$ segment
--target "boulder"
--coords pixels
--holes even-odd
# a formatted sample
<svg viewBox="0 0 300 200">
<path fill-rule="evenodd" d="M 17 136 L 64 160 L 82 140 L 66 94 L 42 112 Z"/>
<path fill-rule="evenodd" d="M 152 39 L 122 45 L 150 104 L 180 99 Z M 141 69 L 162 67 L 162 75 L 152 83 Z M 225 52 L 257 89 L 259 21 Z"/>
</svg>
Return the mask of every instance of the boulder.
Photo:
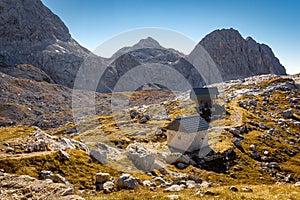
<svg viewBox="0 0 300 200">
<path fill-rule="evenodd" d="M 205 188 L 211 187 L 212 185 L 213 184 L 206 181 L 203 181 L 200 186 L 200 187 Z"/>
<path fill-rule="evenodd" d="M 134 143 L 136 144 L 131 144 L 127 146 L 126 150 L 128 159 L 132 161 L 135 166 L 139 169 L 146 171 L 153 171 L 154 167 L 155 155 L 149 152 L 144 146 L 139 143 Z"/>
<path fill-rule="evenodd" d="M 97 150 L 92 150 L 90 153 L 90 157 L 95 160 L 99 163 L 104 164 L 108 164 L 107 157 L 107 156 L 106 152 L 103 151 L 101 152 Z"/>
<path fill-rule="evenodd" d="M 271 163 L 267 163 L 266 166 L 270 168 L 275 168 L 279 169 L 280 168 L 278 163 L 276 162 L 269 162 Z"/>
<path fill-rule="evenodd" d="M 51 176 L 50 174 L 50 179 L 55 183 L 63 183 L 67 185 L 70 185 L 70 182 L 65 179 L 67 178 L 65 178 L 59 174 L 52 174 Z"/>
<path fill-rule="evenodd" d="M 151 180 L 144 180 L 142 184 L 143 184 L 143 186 L 150 187 L 154 187 L 157 185 L 155 183 L 150 181 Z"/>
<path fill-rule="evenodd" d="M 173 185 L 169 187 L 165 189 L 164 188 L 164 192 L 178 192 L 184 189 L 182 186 L 178 185 Z"/>
<path fill-rule="evenodd" d="M 206 190 L 204 193 L 204 195 L 213 195 L 211 196 L 215 195 L 215 193 L 209 190 Z"/>
<path fill-rule="evenodd" d="M 168 164 L 172 164 L 181 163 L 188 165 L 191 163 L 190 157 L 188 155 L 184 155 L 180 153 L 169 153 L 171 154 L 167 154 L 163 155 L 165 160 Z"/>
<path fill-rule="evenodd" d="M 238 188 L 234 186 L 230 186 L 229 189 L 234 192 L 238 192 Z"/>
<path fill-rule="evenodd" d="M 188 167 L 189 165 L 182 163 L 176 163 L 176 165 L 175 166 L 179 169 L 184 169 Z"/>
<path fill-rule="evenodd" d="M 167 198 L 171 200 L 178 199 L 179 199 L 179 195 L 175 194 L 172 195 L 167 196 Z"/>
<path fill-rule="evenodd" d="M 131 175 L 129 174 L 123 174 L 118 178 L 117 183 L 117 188 L 118 190 L 125 189 L 138 189 L 139 187 L 139 185 L 138 180 Z"/>
<path fill-rule="evenodd" d="M 48 171 L 44 170 L 40 172 L 39 175 L 39 179 L 42 180 L 51 180 L 55 183 L 63 183 L 67 185 L 70 185 L 70 182 L 68 181 L 62 176 L 58 174 L 54 174 L 50 171 Z"/>
<path fill-rule="evenodd" d="M 193 180 L 187 180 L 186 183 L 187 188 L 191 189 L 192 188 L 196 187 L 196 182 Z"/>
<path fill-rule="evenodd" d="M 72 188 L 67 188 L 67 189 L 63 191 L 61 195 L 64 196 L 73 195 L 74 193 L 74 189 Z"/>
<path fill-rule="evenodd" d="M 62 160 L 70 160 L 70 155 L 66 152 L 62 150 L 59 150 L 59 155 Z"/>
<path fill-rule="evenodd" d="M 110 174 L 108 173 L 100 173 L 102 172 L 96 174 L 96 183 L 104 183 L 108 181 L 110 177 Z"/>
<path fill-rule="evenodd" d="M 111 193 L 113 191 L 114 187 L 114 183 L 110 181 L 106 182 L 103 184 L 103 189 L 105 194 Z"/>
<path fill-rule="evenodd" d="M 251 144 L 250 147 L 251 152 L 252 151 L 256 151 L 256 148 L 254 144 Z"/>
<path fill-rule="evenodd" d="M 286 110 L 282 112 L 283 116 L 287 118 L 291 118 L 292 117 L 294 113 L 293 109 L 289 109 L 287 110 Z"/>
<path fill-rule="evenodd" d="M 15 150 L 13 149 L 15 148 L 9 147 L 6 148 L 6 153 L 14 153 Z"/>
<path fill-rule="evenodd" d="M 240 189 L 242 190 L 240 191 L 245 192 L 253 192 L 252 188 L 247 186 Z"/>
<path fill-rule="evenodd" d="M 50 179 L 50 176 L 53 174 L 51 173 L 53 172 L 44 170 L 40 172 L 39 175 L 39 179 L 42 180 Z"/>
<path fill-rule="evenodd" d="M 161 184 L 166 184 L 167 182 L 161 177 L 155 177 L 154 180 L 155 182 L 159 182 Z"/>
<path fill-rule="evenodd" d="M 233 142 L 233 146 L 234 145 L 238 148 L 242 148 L 241 141 L 239 138 L 235 138 Z"/>
</svg>

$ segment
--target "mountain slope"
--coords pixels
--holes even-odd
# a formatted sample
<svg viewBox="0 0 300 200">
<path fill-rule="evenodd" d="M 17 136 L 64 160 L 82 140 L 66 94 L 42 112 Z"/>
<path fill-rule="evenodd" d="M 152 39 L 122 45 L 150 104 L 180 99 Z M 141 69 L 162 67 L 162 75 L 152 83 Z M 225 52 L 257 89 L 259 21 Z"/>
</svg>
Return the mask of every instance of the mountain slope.
<svg viewBox="0 0 300 200">
<path fill-rule="evenodd" d="M 152 80 L 154 80 L 161 76 L 161 74 L 167 73 L 171 73 L 167 67 L 170 67 L 180 73 L 189 84 L 193 87 L 200 87 L 204 85 L 202 78 L 193 65 L 188 62 L 183 54 L 176 50 L 169 48 L 162 47 L 157 41 L 150 37 L 142 39 L 136 44 L 130 47 L 125 47 L 117 51 L 110 59 L 111 64 L 107 69 L 102 78 L 98 87 L 98 91 L 103 92 L 109 92 L 113 90 L 113 88 L 119 79 L 126 73 L 138 66 L 143 66 L 149 69 L 152 73 Z M 178 82 L 179 79 L 175 80 L 176 77 L 169 77 L 165 76 L 160 78 L 159 82 L 148 83 L 156 88 L 156 84 L 160 85 L 161 87 L 165 86 L 162 79 L 167 79 L 163 81 Z M 145 70 L 138 75 L 142 77 Z M 155 70 L 155 66 L 159 66 L 160 67 Z M 141 84 L 139 88 L 143 88 Z M 140 77 L 136 77 L 136 81 L 137 79 Z"/>
<path fill-rule="evenodd" d="M 172 49 L 171 48 L 167 49 L 161 46 L 156 40 L 151 37 L 147 37 L 147 38 L 142 39 L 137 43 L 132 46 L 124 47 L 120 49 L 115 53 L 114 53 L 110 59 L 111 60 L 113 60 L 124 54 L 137 50 L 142 49 L 156 49 L 167 50 L 173 53 L 177 54 L 181 56 L 184 56 L 184 54 L 176 50 Z"/>
<path fill-rule="evenodd" d="M 255 41 L 250 37 L 244 39 L 237 30 L 231 29 L 223 29 L 214 31 L 203 38 L 194 49 L 188 57 L 192 60 L 198 56 L 197 52 L 201 45 L 209 54 L 217 65 L 223 80 L 227 80 L 243 78 L 252 76 L 256 75 L 267 74 L 272 74 L 285 75 L 286 73 L 285 68 L 280 64 L 279 60 L 275 56 L 270 47 L 264 44 L 260 44 Z"/>
<path fill-rule="evenodd" d="M 31 64 L 45 71 L 56 83 L 70 87 L 72 87 L 76 73 L 83 60 L 90 52 L 78 44 L 71 36 L 68 29 L 61 20 L 46 7 L 42 3 L 40 0 L 2 0 L 0 3 L 0 61 L 12 67 L 17 64 Z"/>
</svg>

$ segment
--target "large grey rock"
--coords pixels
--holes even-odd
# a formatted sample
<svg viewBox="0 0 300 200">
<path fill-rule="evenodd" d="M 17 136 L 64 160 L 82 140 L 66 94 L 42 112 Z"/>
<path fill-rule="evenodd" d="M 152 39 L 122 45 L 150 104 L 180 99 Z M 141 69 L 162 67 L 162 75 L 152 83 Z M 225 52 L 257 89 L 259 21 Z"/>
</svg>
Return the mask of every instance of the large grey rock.
<svg viewBox="0 0 300 200">
<path fill-rule="evenodd" d="M 169 154 L 165 154 L 164 157 L 165 161 L 169 164 L 172 164 L 181 163 L 189 165 L 191 162 L 191 160 L 188 155 L 184 155 L 180 153 L 171 153 Z"/>
<path fill-rule="evenodd" d="M 138 180 L 131 175 L 129 174 L 123 174 L 118 178 L 117 183 L 117 188 L 118 190 L 125 189 L 138 189 L 139 187 L 139 185 Z"/>
<path fill-rule="evenodd" d="M 110 177 L 110 174 L 108 173 L 100 173 L 102 172 L 96 174 L 96 183 L 104 183 L 108 181 Z"/>
<path fill-rule="evenodd" d="M 58 174 L 54 174 L 50 171 L 49 171 L 44 170 L 40 172 L 39 175 L 39 179 L 44 180 L 49 179 L 53 181 L 55 183 L 63 183 L 67 185 L 70 185 L 70 182 L 68 181 L 62 176 Z"/>
<path fill-rule="evenodd" d="M 135 143 L 127 146 L 126 150 L 128 159 L 130 159 L 134 164 L 137 168 L 146 171 L 153 171 L 154 167 L 155 155 L 149 152 L 144 146 L 139 143 Z"/>
<path fill-rule="evenodd" d="M 102 164 L 106 164 L 108 163 L 107 159 L 107 155 L 106 152 L 102 151 L 102 152 L 95 150 L 91 150 L 90 155 L 91 159 L 92 158 L 98 162 Z"/>
<path fill-rule="evenodd" d="M 282 75 L 286 74 L 285 68 L 280 64 L 279 60 L 275 56 L 270 47 L 264 44 L 260 44 L 255 41 L 250 37 L 244 39 L 237 30 L 231 29 L 223 29 L 221 30 L 216 30 L 206 36 L 199 43 L 195 48 L 190 54 L 188 59 L 193 65 L 197 64 L 193 62 L 199 55 L 199 49 L 204 48 L 215 62 L 223 80 L 239 79 L 256 75 L 265 74 L 275 74 Z"/>
<path fill-rule="evenodd" d="M 103 184 L 103 189 L 105 194 L 111 193 L 113 191 L 114 187 L 114 183 L 110 181 L 106 182 Z"/>
<path fill-rule="evenodd" d="M 184 189 L 182 186 L 178 185 L 173 185 L 163 190 L 166 192 L 178 192 Z"/>
</svg>

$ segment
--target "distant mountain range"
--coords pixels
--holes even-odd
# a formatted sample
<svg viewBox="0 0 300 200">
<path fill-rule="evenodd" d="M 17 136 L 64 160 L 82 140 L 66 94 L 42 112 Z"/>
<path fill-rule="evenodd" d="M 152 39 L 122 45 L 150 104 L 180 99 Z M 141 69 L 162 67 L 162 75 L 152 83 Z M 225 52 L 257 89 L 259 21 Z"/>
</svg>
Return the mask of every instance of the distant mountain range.
<svg viewBox="0 0 300 200">
<path fill-rule="evenodd" d="M 205 81 L 195 68 L 197 65 L 205 67 L 202 63 L 198 63 L 202 58 L 199 54 L 203 48 L 207 51 L 214 62 L 220 74 L 222 80 L 238 79 L 256 75 L 273 73 L 271 74 L 285 75 L 286 71 L 275 56 L 270 47 L 264 44 L 259 44 L 250 37 L 244 39 L 237 30 L 231 29 L 215 30 L 200 41 L 189 55 L 185 55 L 176 50 L 162 47 L 157 41 L 150 37 L 141 40 L 136 44 L 131 47 L 125 47 L 119 50 L 109 59 L 97 57 L 102 63 L 110 63 L 103 76 L 97 89 L 100 92 L 108 92 L 112 90 L 119 78 L 129 70 L 141 64 L 156 63 L 169 66 L 175 69 L 183 75 L 193 87 L 200 87 L 208 83 L 214 82 L 214 80 Z M 38 0 L 1 0 L 0 5 L 0 71 L 13 76 L 20 76 L 19 70 L 15 66 L 21 64 L 27 64 L 32 65 L 42 70 L 40 73 L 48 75 L 50 80 L 58 84 L 69 87 L 73 87 L 74 82 L 77 72 L 85 58 L 91 54 L 91 52 L 77 43 L 71 36 L 68 29 L 60 19 Z M 208 68 L 202 70 L 203 76 L 210 69 Z M 31 70 L 23 70 L 22 73 L 31 73 Z"/>
</svg>

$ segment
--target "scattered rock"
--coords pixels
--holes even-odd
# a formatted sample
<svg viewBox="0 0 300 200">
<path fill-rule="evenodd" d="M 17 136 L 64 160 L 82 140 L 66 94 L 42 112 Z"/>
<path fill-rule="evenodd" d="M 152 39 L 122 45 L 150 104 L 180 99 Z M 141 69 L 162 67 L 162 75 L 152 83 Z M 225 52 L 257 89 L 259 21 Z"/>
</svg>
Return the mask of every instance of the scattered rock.
<svg viewBox="0 0 300 200">
<path fill-rule="evenodd" d="M 252 188 L 247 186 L 240 189 L 242 190 L 240 191 L 245 192 L 253 192 Z"/>
<path fill-rule="evenodd" d="M 287 110 L 286 110 L 282 112 L 283 116 L 287 118 L 291 118 L 292 117 L 294 113 L 293 109 L 289 109 Z"/>
<path fill-rule="evenodd" d="M 161 177 L 155 177 L 154 180 L 155 181 L 160 183 L 161 184 L 166 184 L 167 182 Z"/>
<path fill-rule="evenodd" d="M 96 174 L 96 183 L 104 183 L 108 181 L 109 181 L 110 175 L 109 173 L 100 173 L 102 172 Z"/>
<path fill-rule="evenodd" d="M 242 148 L 241 141 L 239 138 L 235 138 L 233 142 L 234 145 L 238 148 Z"/>
<path fill-rule="evenodd" d="M 139 123 L 143 124 L 147 122 L 148 121 L 150 121 L 148 120 L 150 119 L 145 116 L 144 116 L 140 119 Z"/>
<path fill-rule="evenodd" d="M 191 189 L 192 188 L 196 187 L 196 182 L 193 180 L 187 180 L 186 183 L 187 188 Z"/>
<path fill-rule="evenodd" d="M 184 189 L 182 186 L 178 185 L 173 185 L 169 187 L 165 189 L 164 188 L 164 192 L 178 192 Z"/>
<path fill-rule="evenodd" d="M 276 162 L 269 162 L 271 163 L 267 163 L 266 166 L 270 168 L 275 168 L 279 169 L 280 168 L 278 163 Z"/>
<path fill-rule="evenodd" d="M 127 146 L 126 150 L 128 159 L 130 159 L 134 164 L 137 168 L 146 171 L 153 171 L 154 167 L 155 155 L 149 152 L 144 146 L 139 143 L 135 143 Z"/>
<path fill-rule="evenodd" d="M 206 190 L 204 193 L 204 195 L 211 195 L 211 196 L 215 195 L 215 193 L 209 190 Z"/>
<path fill-rule="evenodd" d="M 50 179 L 40 180 L 34 178 L 26 175 L 20 175 L 4 173 L 0 173 L 0 199 L 55 199 L 84 200 L 81 197 L 74 195 L 74 190 L 72 185 L 67 185 L 60 183 L 53 183 Z M 50 175 L 49 171 L 44 173 L 45 174 Z M 49 180 L 52 182 L 48 183 Z"/>
<path fill-rule="evenodd" d="M 211 187 L 212 185 L 213 184 L 206 181 L 203 181 L 200 186 L 200 187 L 205 188 Z"/>
<path fill-rule="evenodd" d="M 269 156 L 269 151 L 265 150 L 267 151 L 264 151 L 264 155 L 267 156 Z"/>
<path fill-rule="evenodd" d="M 50 176 L 53 174 L 51 173 L 53 172 L 44 170 L 40 172 L 39 175 L 39 179 L 42 180 L 50 179 Z"/>
<path fill-rule="evenodd" d="M 14 153 L 15 150 L 13 149 L 15 148 L 9 147 L 6 148 L 6 153 Z"/>
<path fill-rule="evenodd" d="M 251 144 L 250 147 L 251 152 L 252 151 L 256 151 L 256 148 L 254 144 Z"/>
<path fill-rule="evenodd" d="M 123 174 L 118 178 L 117 183 L 117 188 L 118 190 L 125 189 L 137 189 L 139 188 L 139 184 L 136 178 L 135 179 L 132 175 L 128 174 Z"/>
<path fill-rule="evenodd" d="M 106 182 L 103 184 L 103 189 L 105 194 L 107 194 L 113 192 L 114 187 L 114 183 L 110 181 Z"/>
<path fill-rule="evenodd" d="M 179 199 L 179 195 L 174 194 L 172 195 L 167 196 L 167 198 L 172 200 L 175 199 Z"/>
<path fill-rule="evenodd" d="M 179 169 L 184 169 L 188 167 L 189 165 L 182 163 L 176 163 L 176 165 L 175 166 Z"/>
<path fill-rule="evenodd" d="M 70 155 L 66 152 L 62 150 L 59 150 L 59 154 L 61 159 L 64 160 L 70 160 Z"/>
<path fill-rule="evenodd" d="M 97 161 L 99 163 L 104 164 L 108 164 L 107 157 L 107 156 L 106 152 L 102 151 L 102 152 L 96 150 L 92 150 L 90 153 L 90 157 Z"/>
<path fill-rule="evenodd" d="M 55 183 L 63 183 L 67 185 L 70 185 L 70 182 L 65 179 L 64 177 L 59 174 L 54 174 L 50 176 L 50 179 Z"/>
<path fill-rule="evenodd" d="M 233 172 L 232 174 L 231 172 L 230 177 L 236 179 L 237 178 L 235 174 Z"/>
<path fill-rule="evenodd" d="M 238 188 L 234 186 L 230 186 L 229 189 L 234 192 L 238 192 Z"/>
<path fill-rule="evenodd" d="M 284 181 L 285 179 L 285 182 L 289 183 L 295 180 L 293 176 L 294 175 L 289 174 L 285 177 Z"/>
<path fill-rule="evenodd" d="M 296 182 L 294 185 L 294 186 L 299 187 L 300 187 L 300 182 Z"/>
<path fill-rule="evenodd" d="M 154 187 L 157 185 L 149 180 L 144 180 L 143 182 L 143 186 L 150 187 Z"/>
<path fill-rule="evenodd" d="M 64 196 L 73 195 L 74 193 L 74 192 L 73 188 L 69 188 L 65 190 L 64 190 L 61 195 Z"/>
<path fill-rule="evenodd" d="M 191 160 L 188 155 L 184 155 L 180 153 L 169 153 L 171 154 L 167 154 L 163 155 L 165 160 L 168 164 L 172 164 L 181 163 L 188 165 L 191 163 Z"/>
</svg>

